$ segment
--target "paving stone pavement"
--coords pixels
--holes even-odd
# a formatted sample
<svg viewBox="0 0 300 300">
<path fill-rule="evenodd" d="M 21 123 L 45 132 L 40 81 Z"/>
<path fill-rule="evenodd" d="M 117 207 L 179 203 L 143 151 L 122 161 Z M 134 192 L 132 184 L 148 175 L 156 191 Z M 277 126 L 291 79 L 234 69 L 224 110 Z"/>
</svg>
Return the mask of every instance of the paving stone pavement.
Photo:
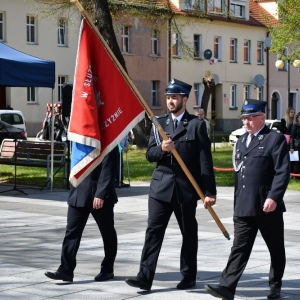
<svg viewBox="0 0 300 300">
<path fill-rule="evenodd" d="M 177 290 L 176 285 L 181 279 L 179 268 L 179 259 L 181 243 L 181 236 L 175 217 L 171 218 L 160 254 L 154 282 L 150 292 L 139 290 L 129 286 L 123 281 L 128 277 L 135 276 L 138 271 L 147 222 L 147 195 L 149 186 L 149 182 L 132 182 L 130 188 L 117 189 L 119 200 L 115 207 L 115 222 L 118 235 L 118 252 L 115 264 L 115 279 L 105 282 L 94 282 L 94 276 L 100 272 L 100 265 L 103 255 L 103 246 L 99 231 L 92 217 L 89 220 L 85 229 L 77 257 L 77 265 L 73 284 L 54 281 L 44 276 L 45 271 L 55 271 L 59 265 L 62 240 L 65 232 L 67 205 L 66 201 L 68 194 L 67 190 L 40 191 L 34 188 L 18 187 L 29 195 L 25 195 L 16 190 L 0 193 L 0 299 L 23 299 L 37 300 L 44 299 L 70 299 L 74 300 L 89 299 L 135 299 L 156 300 L 199 299 L 204 300 L 215 299 L 204 291 L 204 283 L 217 284 L 221 273 L 226 264 L 232 243 L 233 235 L 232 210 L 233 204 L 233 187 L 218 187 L 218 199 L 214 209 L 231 237 L 230 242 L 225 238 L 207 211 L 199 201 L 197 215 L 199 230 L 198 271 L 196 287 L 188 290 Z M 300 192 L 287 191 L 285 197 L 287 209 L 285 215 L 285 228 L 287 263 L 283 283 L 281 299 L 300 300 Z M 262 238 L 258 235 L 250 260 L 238 286 L 235 299 L 267 299 L 268 287 L 269 254 Z M 13 188 L 0 183 L 0 192 Z"/>
</svg>

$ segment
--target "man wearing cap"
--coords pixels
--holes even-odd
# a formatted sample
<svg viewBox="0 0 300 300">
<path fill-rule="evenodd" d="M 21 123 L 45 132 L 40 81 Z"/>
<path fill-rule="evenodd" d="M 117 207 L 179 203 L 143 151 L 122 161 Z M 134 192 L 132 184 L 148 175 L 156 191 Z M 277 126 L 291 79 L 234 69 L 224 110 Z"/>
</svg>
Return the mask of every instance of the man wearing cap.
<svg viewBox="0 0 300 300">
<path fill-rule="evenodd" d="M 155 127 L 152 128 L 146 155 L 148 161 L 156 163 L 150 186 L 148 205 L 148 226 L 140 263 L 140 269 L 137 277 L 126 279 L 126 283 L 131 286 L 145 290 L 150 290 L 154 278 L 156 267 L 166 228 L 173 211 L 175 215 L 182 234 L 182 243 L 180 259 L 180 271 L 183 278 L 177 286 L 178 289 L 186 289 L 195 286 L 197 273 L 198 227 L 195 215 L 196 215 L 197 200 L 200 198 L 192 185 L 171 152 L 175 148 L 205 195 L 204 208 L 214 205 L 216 201 L 216 187 L 211 154 L 211 144 L 206 131 L 205 122 L 194 115 L 190 114 L 185 110 L 191 86 L 179 80 L 173 79 L 166 88 L 166 101 L 170 113 L 156 118 L 170 139 L 166 140 L 162 139 Z"/>
<path fill-rule="evenodd" d="M 206 291 L 215 297 L 229 300 L 234 298 L 238 282 L 248 262 L 257 233 L 260 232 L 270 252 L 271 262 L 269 273 L 269 283 L 270 291 L 267 299 L 276 299 L 280 297 L 282 281 L 286 260 L 285 256 L 283 212 L 285 212 L 285 205 L 283 199 L 290 177 L 289 150 L 284 135 L 277 131 L 269 129 L 265 124 L 265 101 L 249 99 L 244 102 L 241 119 L 247 132 L 238 139 L 233 155 L 233 163 L 235 171 L 234 216 L 234 230 L 235 234 L 232 248 L 226 267 L 222 273 L 219 286 L 215 287 L 205 285 Z"/>
</svg>

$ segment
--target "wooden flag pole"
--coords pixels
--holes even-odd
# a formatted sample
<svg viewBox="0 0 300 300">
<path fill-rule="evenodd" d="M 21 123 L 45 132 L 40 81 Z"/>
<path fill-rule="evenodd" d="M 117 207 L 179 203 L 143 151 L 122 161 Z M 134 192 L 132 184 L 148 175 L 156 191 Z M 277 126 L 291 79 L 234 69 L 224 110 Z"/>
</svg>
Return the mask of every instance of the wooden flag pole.
<svg viewBox="0 0 300 300">
<path fill-rule="evenodd" d="M 112 59 L 124 78 L 135 94 L 151 120 L 156 127 L 163 140 L 167 140 L 169 139 L 146 102 L 145 101 L 125 71 L 104 39 L 86 11 L 84 9 L 78 0 L 70 0 L 70 2 L 75 4 L 81 13 L 83 17 L 85 17 L 88 22 L 101 42 L 111 58 Z M 176 149 L 173 149 L 171 152 L 181 167 L 193 186 L 203 202 L 204 202 L 205 196 L 197 183 L 181 158 Z M 215 221 L 226 238 L 230 241 L 230 236 L 215 212 L 212 207 L 207 207 L 208 210 Z"/>
</svg>

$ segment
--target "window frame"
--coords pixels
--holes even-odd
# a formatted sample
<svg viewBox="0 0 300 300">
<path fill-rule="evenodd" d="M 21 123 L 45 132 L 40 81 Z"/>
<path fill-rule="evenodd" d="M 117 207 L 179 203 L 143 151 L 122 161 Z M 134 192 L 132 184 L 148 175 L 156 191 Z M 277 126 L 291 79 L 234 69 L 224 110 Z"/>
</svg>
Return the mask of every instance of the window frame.
<svg viewBox="0 0 300 300">
<path fill-rule="evenodd" d="M 154 107 L 158 107 L 160 106 L 158 94 L 159 90 L 159 81 L 155 80 L 152 80 L 151 83 L 151 106 Z"/>
<path fill-rule="evenodd" d="M 257 87 L 257 100 L 265 101 L 264 100 L 264 88 L 263 86 L 261 87 Z"/>
<path fill-rule="evenodd" d="M 172 36 L 171 49 L 172 57 L 181 58 L 181 39 L 179 34 L 174 32 L 173 31 Z"/>
<path fill-rule="evenodd" d="M 201 107 L 202 102 L 203 88 L 202 84 L 200 83 L 194 83 L 194 100 L 195 106 L 197 106 Z"/>
<path fill-rule="evenodd" d="M 122 53 L 130 53 L 130 27 L 128 26 L 122 26 L 121 43 L 122 41 Z"/>
<path fill-rule="evenodd" d="M 244 85 L 243 92 L 243 100 L 248 99 L 252 98 L 250 96 L 250 85 Z"/>
<path fill-rule="evenodd" d="M 198 59 L 202 59 L 202 34 L 194 34 L 194 58 Z"/>
<path fill-rule="evenodd" d="M 35 87 L 27 87 L 27 104 L 30 104 L 37 103 L 37 96 L 36 98 L 37 94 L 36 89 Z"/>
<path fill-rule="evenodd" d="M 222 54 L 221 56 L 222 50 L 222 38 L 218 36 L 215 36 L 214 39 L 214 50 L 213 54 L 215 59 L 221 60 L 222 58 Z"/>
<path fill-rule="evenodd" d="M 257 64 L 259 65 L 263 65 L 264 63 L 264 42 L 260 41 L 258 41 L 257 44 Z"/>
<path fill-rule="evenodd" d="M 236 63 L 237 61 L 237 39 L 235 38 L 230 38 L 230 62 L 232 63 Z"/>
<path fill-rule="evenodd" d="M 67 46 L 67 20 L 65 19 L 58 19 L 57 26 L 57 34 L 58 41 L 57 45 L 60 46 Z M 63 22 L 63 26 L 60 26 L 61 22 Z M 63 42 L 59 42 L 61 41 L 62 38 L 63 40 Z M 63 34 L 60 33 L 64 32 L 63 33 Z"/>
<path fill-rule="evenodd" d="M 152 29 L 151 44 L 151 54 L 157 56 L 159 55 L 159 30 L 155 29 L 153 31 Z"/>
<path fill-rule="evenodd" d="M 207 13 L 214 14 L 224 14 L 226 11 L 226 4 L 224 0 L 209 0 L 211 1 L 207 1 Z M 220 5 L 216 4 L 217 1 L 218 3 L 219 1 Z M 216 11 L 219 9 L 220 9 L 220 11 Z"/>
<path fill-rule="evenodd" d="M 0 41 L 3 42 L 5 41 L 5 13 L 4 11 L 0 11 Z"/>
<path fill-rule="evenodd" d="M 64 83 L 67 82 L 68 82 L 68 75 L 59 75 L 58 78 L 58 98 L 57 98 L 59 103 L 63 103 L 63 98 L 62 98 Z"/>
<path fill-rule="evenodd" d="M 37 44 L 37 20 L 36 16 L 31 15 L 27 15 L 26 18 L 26 40 L 27 44 Z M 35 21 L 33 22 L 35 23 L 31 23 L 31 20 Z"/>
<path fill-rule="evenodd" d="M 235 84 L 230 84 L 230 94 L 229 92 L 230 98 L 230 102 L 229 107 L 232 108 L 237 108 L 237 85 Z"/>
<path fill-rule="evenodd" d="M 244 64 L 250 64 L 251 62 L 251 40 L 244 40 Z"/>
<path fill-rule="evenodd" d="M 245 19 L 246 6 L 242 4 L 232 3 L 230 3 L 230 9 L 231 15 L 235 16 L 237 18 Z M 239 8 L 240 13 L 239 14 L 237 8 Z"/>
</svg>

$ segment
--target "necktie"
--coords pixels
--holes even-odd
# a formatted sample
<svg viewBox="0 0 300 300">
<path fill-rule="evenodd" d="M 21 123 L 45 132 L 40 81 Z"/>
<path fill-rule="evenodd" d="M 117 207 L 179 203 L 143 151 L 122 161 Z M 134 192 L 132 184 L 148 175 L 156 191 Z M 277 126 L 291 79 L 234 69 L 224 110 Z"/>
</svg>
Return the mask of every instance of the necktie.
<svg viewBox="0 0 300 300">
<path fill-rule="evenodd" d="M 176 130 L 178 123 L 178 121 L 175 117 L 174 122 L 174 132 Z"/>
<path fill-rule="evenodd" d="M 248 148 L 250 144 L 255 137 L 255 135 L 253 134 L 250 135 L 250 140 L 248 144 Z"/>
</svg>

